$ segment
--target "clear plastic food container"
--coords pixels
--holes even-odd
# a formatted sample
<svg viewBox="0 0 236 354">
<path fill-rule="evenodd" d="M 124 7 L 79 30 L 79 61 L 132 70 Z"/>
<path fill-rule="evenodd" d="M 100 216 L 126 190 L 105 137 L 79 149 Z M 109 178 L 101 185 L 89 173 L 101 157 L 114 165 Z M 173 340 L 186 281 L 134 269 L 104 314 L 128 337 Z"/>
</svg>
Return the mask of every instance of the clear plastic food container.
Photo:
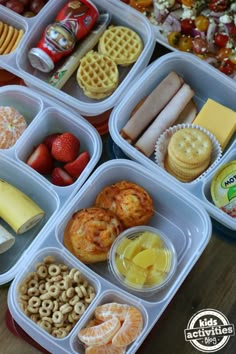
<svg viewBox="0 0 236 354">
<path fill-rule="evenodd" d="M 26 18 L 17 14 L 1 5 L 1 11 L 0 20 L 24 29 L 25 33 L 19 47 L 13 52 L 7 55 L 0 56 L 0 67 L 4 68 L 22 78 L 30 86 L 36 90 L 39 90 L 65 103 L 73 109 L 78 110 L 82 115 L 89 116 L 96 116 L 114 107 L 125 93 L 128 85 L 136 76 L 148 63 L 153 51 L 155 45 L 155 41 L 149 21 L 140 14 L 127 9 L 125 16 L 123 14 L 124 10 L 122 4 L 114 0 L 109 1 L 105 0 L 94 0 L 93 2 L 100 12 L 105 11 L 112 15 L 110 24 L 117 25 L 127 26 L 134 30 L 141 36 L 144 47 L 141 54 L 135 63 L 126 67 L 119 66 L 120 83 L 115 91 L 105 99 L 99 100 L 92 99 L 84 95 L 76 81 L 75 74 L 71 77 L 64 87 L 60 90 L 48 84 L 47 82 L 52 73 L 43 73 L 33 68 L 28 59 L 28 51 L 37 44 L 45 27 L 52 22 L 60 9 L 66 4 L 67 0 L 49 0 L 48 2 L 36 16 L 31 18 Z"/>
<path fill-rule="evenodd" d="M 51 224 L 51 228 L 44 231 L 39 243 L 30 249 L 21 266 L 21 273 L 17 274 L 9 290 L 8 302 L 10 311 L 17 323 L 41 345 L 51 352 L 64 353 L 78 353 L 83 354 L 85 350 L 83 345 L 78 340 L 78 333 L 80 329 L 86 326 L 88 322 L 93 316 L 95 308 L 99 305 L 111 302 L 121 303 L 135 306 L 141 311 L 143 319 L 143 327 L 141 333 L 133 343 L 128 346 L 126 352 L 134 354 L 145 339 L 149 332 L 161 315 L 206 247 L 211 235 L 211 221 L 206 211 L 185 191 L 180 189 L 174 181 L 171 185 L 168 179 L 163 179 L 163 175 L 158 173 L 155 174 L 140 164 L 126 159 L 108 161 L 98 167 L 75 196 L 70 200 L 57 217 L 57 223 Z M 177 267 L 175 273 L 165 288 L 147 297 L 140 295 L 135 295 L 126 290 L 119 288 L 119 284 L 110 273 L 107 261 L 86 265 L 75 257 L 63 244 L 64 229 L 74 213 L 80 209 L 92 206 L 98 193 L 105 187 L 122 180 L 127 180 L 138 184 L 147 190 L 153 199 L 154 213 L 150 222 L 150 226 L 157 228 L 169 237 L 176 251 L 177 259 Z M 19 306 L 18 295 L 18 287 L 22 280 L 26 277 L 27 273 L 35 268 L 36 263 L 41 262 L 44 257 L 53 255 L 60 262 L 79 269 L 96 288 L 96 296 L 91 304 L 78 321 L 72 331 L 63 339 L 54 338 L 25 315 Z"/>
<path fill-rule="evenodd" d="M 161 174 L 164 178 L 168 178 L 170 183 L 176 183 L 178 187 L 185 190 L 208 211 L 211 216 L 229 229 L 236 230 L 236 219 L 230 216 L 214 205 L 210 192 L 210 187 L 213 176 L 219 167 L 226 162 L 235 159 L 236 155 L 236 137 L 235 133 L 226 147 L 218 161 L 207 170 L 203 177 L 188 183 L 182 183 L 162 168 L 156 163 L 154 153 L 150 157 L 147 157 L 130 144 L 121 136 L 120 132 L 128 120 L 133 109 L 139 101 L 150 93 L 164 77 L 172 71 L 174 71 L 182 77 L 187 84 L 193 89 L 195 93 L 193 97 L 199 111 L 209 97 L 210 98 L 233 110 L 236 110 L 235 93 L 236 95 L 236 86 L 233 81 L 217 73 L 215 69 L 190 54 L 180 53 L 170 53 L 157 60 L 147 67 L 139 76 L 132 86 L 132 90 L 130 94 L 123 98 L 121 102 L 113 111 L 109 121 L 109 130 L 113 140 L 129 158 L 137 161 L 151 170 L 155 173 Z"/>
<path fill-rule="evenodd" d="M 0 149 L 0 178 L 11 184 L 26 194 L 36 202 L 45 212 L 45 217 L 32 229 L 20 235 L 16 235 L 10 227 L 1 218 L 1 225 L 5 227 L 15 238 L 15 244 L 8 250 L 0 255 L 1 260 L 0 273 L 0 284 L 4 284 L 12 280 L 18 271 L 22 260 L 26 257 L 29 251 L 40 239 L 42 234 L 57 217 L 60 210 L 66 203 L 81 187 L 96 165 L 101 155 L 102 149 L 102 144 L 101 139 L 95 128 L 78 114 L 74 115 L 47 97 L 38 93 L 37 94 L 29 88 L 16 85 L 9 85 L 0 88 L 0 106 L 12 106 L 25 117 L 27 125 L 26 129 L 13 146 L 7 149 Z M 66 131 L 72 132 L 79 138 L 81 145 L 81 149 L 88 151 L 90 156 L 89 162 L 80 176 L 73 184 L 63 187 L 58 186 L 51 183 L 50 179 L 40 174 L 26 164 L 26 160 L 36 145 L 40 143 L 49 134 L 56 132 L 64 132 Z"/>
</svg>

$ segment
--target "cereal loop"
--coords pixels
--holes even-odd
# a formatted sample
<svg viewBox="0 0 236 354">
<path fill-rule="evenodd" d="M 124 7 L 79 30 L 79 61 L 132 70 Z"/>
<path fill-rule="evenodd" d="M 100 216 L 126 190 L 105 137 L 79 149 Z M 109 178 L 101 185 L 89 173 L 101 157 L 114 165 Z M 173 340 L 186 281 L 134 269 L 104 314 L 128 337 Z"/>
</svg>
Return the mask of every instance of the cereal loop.
<svg viewBox="0 0 236 354">
<path fill-rule="evenodd" d="M 47 308 L 40 307 L 39 312 L 40 316 L 43 317 L 49 317 L 51 314 L 51 310 Z"/>
<path fill-rule="evenodd" d="M 46 309 L 52 310 L 53 308 L 53 304 L 52 300 L 46 299 L 48 300 L 43 300 L 42 303 L 42 307 L 44 308 L 48 308 Z"/>
<path fill-rule="evenodd" d="M 41 304 L 41 302 L 40 298 L 34 296 L 28 301 L 28 305 L 31 307 L 35 308 L 39 308 Z"/>
<path fill-rule="evenodd" d="M 47 277 L 48 275 L 48 271 L 46 266 L 44 265 L 42 265 L 38 267 L 37 272 L 37 273 L 41 279 L 43 279 Z"/>
<path fill-rule="evenodd" d="M 61 323 L 63 320 L 63 314 L 59 311 L 55 311 L 52 316 L 52 319 L 54 323 Z"/>
<path fill-rule="evenodd" d="M 49 265 L 48 269 L 48 273 L 52 276 L 54 276 L 59 275 L 61 271 L 59 266 L 55 264 L 50 264 L 52 265 Z"/>
<path fill-rule="evenodd" d="M 86 309 L 84 304 L 80 301 L 81 302 L 76 303 L 74 307 L 74 311 L 78 314 L 81 315 L 85 312 L 85 308 Z"/>
<path fill-rule="evenodd" d="M 39 286 L 38 282 L 39 281 L 35 279 L 31 279 L 28 284 L 28 288 L 34 288 L 32 287 L 38 288 L 38 284 Z"/>
<path fill-rule="evenodd" d="M 51 285 L 48 290 L 48 294 L 53 297 L 56 298 L 59 296 L 60 292 L 60 290 L 58 286 L 56 285 Z"/>
<path fill-rule="evenodd" d="M 28 289 L 28 292 L 27 292 L 29 296 L 39 296 L 40 292 L 38 288 L 34 287 L 32 287 Z"/>
<path fill-rule="evenodd" d="M 48 256 L 46 257 L 45 257 L 43 261 L 45 265 L 46 264 L 51 264 L 55 262 L 55 258 L 52 256 Z"/>
<path fill-rule="evenodd" d="M 72 311 L 73 307 L 67 304 L 65 304 L 61 306 L 60 309 L 60 310 L 62 313 L 63 314 L 70 313 L 68 312 Z"/>
<path fill-rule="evenodd" d="M 52 331 L 52 335 L 56 337 L 57 338 L 63 338 L 69 333 L 64 329 L 57 329 Z"/>
</svg>

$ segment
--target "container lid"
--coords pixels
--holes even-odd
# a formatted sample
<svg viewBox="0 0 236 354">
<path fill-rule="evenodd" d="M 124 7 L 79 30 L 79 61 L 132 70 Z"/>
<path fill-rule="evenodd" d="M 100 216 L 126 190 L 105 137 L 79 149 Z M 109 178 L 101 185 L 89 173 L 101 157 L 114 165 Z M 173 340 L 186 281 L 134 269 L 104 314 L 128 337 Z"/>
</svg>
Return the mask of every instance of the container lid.
<svg viewBox="0 0 236 354">
<path fill-rule="evenodd" d="M 225 212 L 232 217 L 236 217 L 236 159 L 225 164 L 217 171 L 212 180 L 211 187 L 211 193 L 214 204 Z"/>
<path fill-rule="evenodd" d="M 54 63 L 50 57 L 42 50 L 39 48 L 33 48 L 29 51 L 28 56 L 29 60 L 32 66 L 37 69 L 43 72 L 50 72 L 54 67 Z"/>
</svg>

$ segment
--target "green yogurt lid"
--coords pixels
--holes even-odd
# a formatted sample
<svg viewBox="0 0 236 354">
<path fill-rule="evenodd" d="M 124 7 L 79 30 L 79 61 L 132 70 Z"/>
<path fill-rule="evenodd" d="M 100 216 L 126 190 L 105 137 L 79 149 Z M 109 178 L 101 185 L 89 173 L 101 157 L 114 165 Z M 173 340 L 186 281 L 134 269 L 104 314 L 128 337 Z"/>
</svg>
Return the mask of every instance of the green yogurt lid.
<svg viewBox="0 0 236 354">
<path fill-rule="evenodd" d="M 212 180 L 211 187 L 211 193 L 212 199 L 215 205 L 223 210 L 228 214 L 236 218 L 236 160 L 233 160 L 223 165 L 223 166 L 217 171 Z"/>
</svg>

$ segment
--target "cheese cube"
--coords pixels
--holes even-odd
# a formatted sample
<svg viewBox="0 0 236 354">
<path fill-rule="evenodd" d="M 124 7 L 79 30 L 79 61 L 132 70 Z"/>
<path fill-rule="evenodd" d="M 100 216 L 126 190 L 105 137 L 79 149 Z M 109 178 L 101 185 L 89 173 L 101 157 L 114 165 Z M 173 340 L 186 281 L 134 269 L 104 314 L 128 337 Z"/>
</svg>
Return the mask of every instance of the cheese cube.
<svg viewBox="0 0 236 354">
<path fill-rule="evenodd" d="M 193 124 L 199 125 L 208 130 L 214 135 L 219 142 L 223 150 L 224 150 L 233 134 L 235 133 L 236 129 L 236 112 L 209 98 L 198 114 L 193 122 Z"/>
</svg>

